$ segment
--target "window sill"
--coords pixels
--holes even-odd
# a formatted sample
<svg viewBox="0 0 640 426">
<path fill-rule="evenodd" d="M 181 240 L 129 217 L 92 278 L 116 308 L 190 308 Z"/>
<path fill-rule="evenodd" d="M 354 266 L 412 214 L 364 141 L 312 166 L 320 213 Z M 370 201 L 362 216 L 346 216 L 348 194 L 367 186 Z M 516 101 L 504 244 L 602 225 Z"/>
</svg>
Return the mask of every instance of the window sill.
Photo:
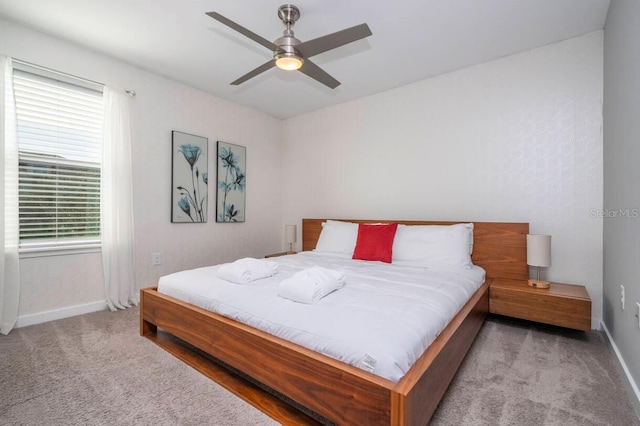
<svg viewBox="0 0 640 426">
<path fill-rule="evenodd" d="M 101 245 L 87 245 L 89 246 L 67 247 L 51 247 L 41 248 L 30 247 L 20 248 L 19 253 L 19 259 L 27 258 L 46 257 L 52 256 L 71 255 L 101 252 Z"/>
</svg>

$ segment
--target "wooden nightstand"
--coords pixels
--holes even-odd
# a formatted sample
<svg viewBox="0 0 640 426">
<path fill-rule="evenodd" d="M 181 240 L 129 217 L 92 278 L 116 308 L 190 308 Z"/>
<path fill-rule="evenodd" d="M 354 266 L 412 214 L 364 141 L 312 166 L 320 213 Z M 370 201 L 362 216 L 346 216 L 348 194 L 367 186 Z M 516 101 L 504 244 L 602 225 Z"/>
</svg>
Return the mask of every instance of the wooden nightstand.
<svg viewBox="0 0 640 426">
<path fill-rule="evenodd" d="M 548 289 L 536 289 L 529 286 L 525 280 L 494 279 L 490 286 L 490 294 L 489 309 L 491 313 L 523 319 L 585 331 L 591 331 L 591 300 L 584 286 L 558 283 L 552 283 Z"/>
<path fill-rule="evenodd" d="M 294 251 L 285 251 L 287 252 L 282 252 L 269 254 L 265 255 L 265 258 L 277 257 L 282 256 L 294 254 L 296 254 L 296 252 Z"/>
</svg>

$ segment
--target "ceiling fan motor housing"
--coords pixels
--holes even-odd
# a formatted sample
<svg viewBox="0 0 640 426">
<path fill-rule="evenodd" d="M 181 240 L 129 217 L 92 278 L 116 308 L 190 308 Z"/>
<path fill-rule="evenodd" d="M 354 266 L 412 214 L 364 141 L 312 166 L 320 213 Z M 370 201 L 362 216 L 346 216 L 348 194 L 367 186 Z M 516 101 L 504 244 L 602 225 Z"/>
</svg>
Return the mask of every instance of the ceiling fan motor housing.
<svg viewBox="0 0 640 426">
<path fill-rule="evenodd" d="M 279 47 L 273 54 L 276 55 L 284 53 L 289 54 L 294 54 L 302 58 L 302 54 L 294 47 L 301 43 L 297 38 L 287 35 L 283 35 L 285 36 L 279 38 L 274 41 L 274 44 Z"/>
</svg>

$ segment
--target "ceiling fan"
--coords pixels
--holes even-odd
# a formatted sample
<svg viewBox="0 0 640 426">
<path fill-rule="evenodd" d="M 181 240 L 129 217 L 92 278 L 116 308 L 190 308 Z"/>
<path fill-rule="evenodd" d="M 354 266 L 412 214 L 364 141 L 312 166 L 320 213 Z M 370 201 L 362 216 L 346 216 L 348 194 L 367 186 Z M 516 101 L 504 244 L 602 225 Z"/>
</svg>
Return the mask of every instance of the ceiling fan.
<svg viewBox="0 0 640 426">
<path fill-rule="evenodd" d="M 254 69 L 231 83 L 231 85 L 238 85 L 266 71 L 275 66 L 284 70 L 298 70 L 332 89 L 340 85 L 341 83 L 308 59 L 314 56 L 372 35 L 372 33 L 367 24 L 362 24 L 304 42 L 294 37 L 294 33 L 291 28 L 300 17 L 300 10 L 294 5 L 286 4 L 278 7 L 278 16 L 286 27 L 281 37 L 271 42 L 234 22 L 216 12 L 207 12 L 206 14 L 267 48 L 273 52 L 273 59 Z"/>
</svg>

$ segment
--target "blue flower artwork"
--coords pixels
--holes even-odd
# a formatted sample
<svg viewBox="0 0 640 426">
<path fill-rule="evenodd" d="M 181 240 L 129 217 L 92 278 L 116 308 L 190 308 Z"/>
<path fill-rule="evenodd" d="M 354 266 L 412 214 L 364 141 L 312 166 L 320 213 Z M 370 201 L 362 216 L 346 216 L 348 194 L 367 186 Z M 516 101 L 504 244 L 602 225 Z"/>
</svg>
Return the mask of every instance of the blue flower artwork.
<svg viewBox="0 0 640 426">
<path fill-rule="evenodd" d="M 173 167 L 172 174 L 172 197 L 171 222 L 176 223 L 201 223 L 207 221 L 208 180 L 208 142 L 207 138 L 192 135 L 172 130 Z"/>
<path fill-rule="evenodd" d="M 217 185 L 216 222 L 245 222 L 245 200 L 246 178 L 246 148 L 241 146 L 218 141 L 217 144 Z"/>
</svg>

